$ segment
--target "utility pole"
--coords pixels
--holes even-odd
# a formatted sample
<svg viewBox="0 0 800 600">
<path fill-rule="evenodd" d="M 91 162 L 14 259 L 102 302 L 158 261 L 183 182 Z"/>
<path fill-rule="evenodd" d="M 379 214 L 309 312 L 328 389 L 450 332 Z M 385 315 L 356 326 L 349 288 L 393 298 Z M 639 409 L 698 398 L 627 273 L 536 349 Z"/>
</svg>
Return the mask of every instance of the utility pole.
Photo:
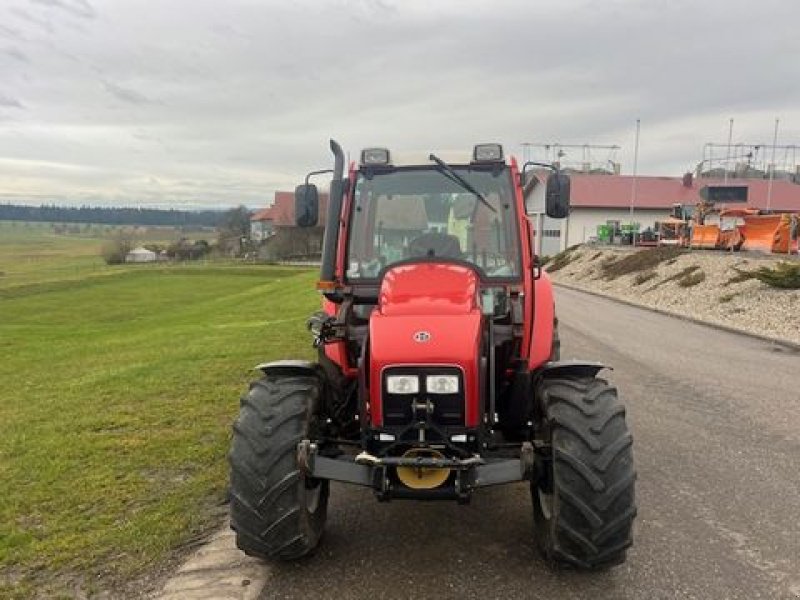
<svg viewBox="0 0 800 600">
<path fill-rule="evenodd" d="M 778 136 L 779 119 L 775 118 L 775 125 L 773 141 L 771 165 L 769 167 L 770 172 L 769 177 L 767 197 L 767 211 L 769 211 L 771 207 L 771 199 L 774 175 L 775 167 L 777 138 Z"/>
<path fill-rule="evenodd" d="M 630 212 L 630 217 L 632 241 L 632 245 L 635 245 L 635 235 L 633 231 L 634 208 L 637 196 L 637 181 L 638 159 L 639 146 L 640 124 L 640 119 L 636 119 L 636 128 L 634 150 L 633 175 L 631 195 Z"/>
<path fill-rule="evenodd" d="M 724 170 L 724 183 L 727 184 L 728 180 L 728 168 L 730 161 L 730 156 L 732 139 L 733 125 L 735 119 L 731 118 L 729 124 L 729 133 L 728 138 L 726 158 Z"/>
</svg>

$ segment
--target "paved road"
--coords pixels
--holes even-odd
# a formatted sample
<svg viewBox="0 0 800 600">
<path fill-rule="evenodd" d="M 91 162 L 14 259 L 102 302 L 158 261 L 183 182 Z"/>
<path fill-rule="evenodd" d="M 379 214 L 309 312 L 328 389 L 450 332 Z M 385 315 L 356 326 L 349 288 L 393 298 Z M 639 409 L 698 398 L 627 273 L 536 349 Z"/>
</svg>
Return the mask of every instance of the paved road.
<svg viewBox="0 0 800 600">
<path fill-rule="evenodd" d="M 726 333 L 560 288 L 557 293 L 564 356 L 599 359 L 616 368 L 609 377 L 617 384 L 628 407 L 638 473 L 637 497 L 639 508 L 635 544 L 625 565 L 601 574 L 549 571 L 534 552 L 529 494 L 524 485 L 487 490 L 476 495 L 471 506 L 399 502 L 378 505 L 368 490 L 334 486 L 327 531 L 319 552 L 311 559 L 275 567 L 260 598 L 422 598 L 673 599 L 800 599 L 800 354 L 748 338 Z"/>
</svg>

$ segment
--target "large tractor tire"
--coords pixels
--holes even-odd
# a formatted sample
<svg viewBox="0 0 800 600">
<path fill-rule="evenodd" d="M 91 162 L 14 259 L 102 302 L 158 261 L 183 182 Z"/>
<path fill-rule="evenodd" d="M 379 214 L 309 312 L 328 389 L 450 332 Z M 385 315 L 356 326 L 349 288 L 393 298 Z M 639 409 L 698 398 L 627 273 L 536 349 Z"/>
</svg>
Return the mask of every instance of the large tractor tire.
<svg viewBox="0 0 800 600">
<path fill-rule="evenodd" d="M 632 527 L 636 512 L 634 486 L 636 476 L 633 463 L 632 440 L 625 419 L 625 410 L 618 400 L 616 389 L 599 377 L 544 379 L 538 389 L 543 426 L 541 440 L 548 451 L 539 464 L 537 476 L 531 487 L 537 543 L 544 558 L 549 562 L 569 565 L 582 569 L 604 569 L 624 562 L 627 548 L 632 545 Z"/>
<path fill-rule="evenodd" d="M 239 416 L 233 427 L 233 440 L 229 457 L 231 469 L 231 527 L 236 531 L 236 545 L 248 555 L 269 559 L 292 560 L 308 554 L 318 545 L 326 520 L 329 489 L 328 482 L 307 478 L 297 463 L 297 444 L 308 436 L 319 400 L 320 384 L 315 376 L 286 375 L 278 377 L 266 377 L 251 384 L 249 392 L 242 398 Z"/>
</svg>

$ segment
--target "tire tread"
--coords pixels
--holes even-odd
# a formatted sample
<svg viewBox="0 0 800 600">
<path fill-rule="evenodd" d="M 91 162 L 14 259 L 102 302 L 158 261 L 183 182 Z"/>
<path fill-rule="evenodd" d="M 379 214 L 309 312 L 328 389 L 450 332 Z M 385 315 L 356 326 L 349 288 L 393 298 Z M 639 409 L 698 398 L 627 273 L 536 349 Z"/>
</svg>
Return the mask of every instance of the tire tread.
<svg viewBox="0 0 800 600">
<path fill-rule="evenodd" d="M 632 528 L 636 513 L 634 486 L 636 477 L 633 462 L 632 437 L 627 427 L 625 408 L 618 401 L 616 388 L 601 378 L 566 377 L 544 380 L 538 390 L 552 449 L 551 471 L 553 499 L 553 513 L 549 519 L 537 505 L 537 486 L 532 487 L 540 550 L 549 561 L 584 569 L 601 569 L 624 562 L 627 548 L 632 545 Z"/>
<path fill-rule="evenodd" d="M 261 558 L 289 560 L 299 558 L 313 551 L 322 533 L 327 511 L 328 482 L 320 482 L 320 501 L 315 512 L 310 512 L 306 506 L 306 479 L 300 470 L 295 457 L 297 445 L 308 433 L 319 391 L 318 379 L 314 376 L 293 375 L 280 377 L 266 377 L 251 383 L 249 390 L 241 399 L 239 416 L 233 427 L 233 439 L 229 455 L 231 491 L 231 527 L 236 533 L 236 545 L 247 554 Z"/>
</svg>

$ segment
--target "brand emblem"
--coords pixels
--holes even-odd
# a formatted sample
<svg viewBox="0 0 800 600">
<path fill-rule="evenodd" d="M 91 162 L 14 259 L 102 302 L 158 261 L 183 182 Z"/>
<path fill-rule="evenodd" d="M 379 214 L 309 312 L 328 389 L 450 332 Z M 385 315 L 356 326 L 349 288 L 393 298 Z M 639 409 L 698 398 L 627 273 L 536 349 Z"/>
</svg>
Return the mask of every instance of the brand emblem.
<svg viewBox="0 0 800 600">
<path fill-rule="evenodd" d="M 426 331 L 418 331 L 413 334 L 413 338 L 415 342 L 421 343 L 425 343 L 430 341 L 431 337 L 430 333 Z"/>
</svg>

